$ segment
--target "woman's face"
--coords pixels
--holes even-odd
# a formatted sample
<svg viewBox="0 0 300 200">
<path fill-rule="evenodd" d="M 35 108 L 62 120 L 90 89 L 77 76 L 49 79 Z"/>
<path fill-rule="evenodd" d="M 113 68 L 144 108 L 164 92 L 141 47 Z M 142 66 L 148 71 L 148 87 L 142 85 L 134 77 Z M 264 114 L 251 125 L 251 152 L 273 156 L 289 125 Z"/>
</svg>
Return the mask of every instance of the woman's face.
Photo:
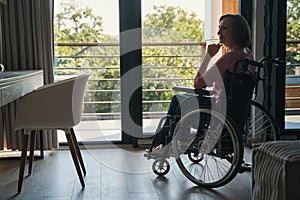
<svg viewBox="0 0 300 200">
<path fill-rule="evenodd" d="M 219 24 L 219 31 L 217 33 L 219 36 L 220 43 L 224 44 L 227 47 L 231 47 L 234 43 L 233 39 L 232 28 L 231 23 L 229 18 L 225 18 L 221 20 Z"/>
</svg>

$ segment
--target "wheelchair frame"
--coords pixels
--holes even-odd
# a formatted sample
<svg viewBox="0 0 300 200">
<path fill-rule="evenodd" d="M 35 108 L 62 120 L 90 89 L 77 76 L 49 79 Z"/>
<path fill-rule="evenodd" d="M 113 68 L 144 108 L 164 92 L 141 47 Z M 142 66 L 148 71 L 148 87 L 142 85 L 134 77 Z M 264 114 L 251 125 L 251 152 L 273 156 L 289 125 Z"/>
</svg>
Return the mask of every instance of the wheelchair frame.
<svg viewBox="0 0 300 200">
<path fill-rule="evenodd" d="M 260 70 L 264 67 L 263 62 L 267 62 L 278 65 L 283 65 L 284 62 L 268 58 L 263 58 L 258 62 L 245 59 L 236 63 L 234 73 L 237 74 L 239 64 L 242 62 L 242 66 L 241 71 L 246 72 L 255 79 L 254 98 L 251 102 L 250 108 L 251 112 L 255 110 L 255 117 L 258 112 L 261 121 L 257 122 L 253 114 L 249 115 L 245 124 L 244 135 L 239 134 L 235 123 L 229 116 L 216 110 L 212 106 L 202 105 L 182 115 L 172 116 L 174 119 L 170 121 L 170 130 L 168 136 L 172 138 L 172 142 L 164 147 L 164 151 L 158 154 L 152 152 L 154 145 L 151 146 L 149 153 L 145 154 L 146 158 L 155 160 L 152 165 L 152 169 L 154 173 L 160 176 L 166 175 L 170 169 L 170 165 L 167 159 L 174 156 L 180 169 L 187 178 L 195 184 L 212 188 L 223 186 L 232 180 L 237 174 L 251 168 L 252 161 L 247 161 L 244 156 L 244 151 L 248 151 L 252 152 L 252 148 L 258 146 L 263 142 L 277 140 L 279 136 L 279 129 L 273 117 L 265 107 L 254 101 L 257 95 L 257 91 L 259 81 L 263 82 L 266 78 L 260 76 Z M 212 91 L 183 87 L 173 87 L 174 91 L 197 94 L 198 98 L 207 97 L 212 97 Z M 257 73 L 249 73 L 248 66 L 250 65 L 258 68 Z M 165 115 L 160 121 L 157 131 L 162 127 L 163 122 L 166 118 Z M 262 132 L 258 139 L 255 138 L 258 132 L 258 127 Z M 206 118 L 210 119 L 206 122 L 202 121 Z M 220 131 L 216 128 L 221 124 Z M 229 143 L 229 148 L 224 145 Z M 254 142 L 248 142 L 254 138 Z M 263 76 L 270 76 L 270 74 L 266 74 Z M 199 118 L 198 123 L 195 119 Z"/>
</svg>

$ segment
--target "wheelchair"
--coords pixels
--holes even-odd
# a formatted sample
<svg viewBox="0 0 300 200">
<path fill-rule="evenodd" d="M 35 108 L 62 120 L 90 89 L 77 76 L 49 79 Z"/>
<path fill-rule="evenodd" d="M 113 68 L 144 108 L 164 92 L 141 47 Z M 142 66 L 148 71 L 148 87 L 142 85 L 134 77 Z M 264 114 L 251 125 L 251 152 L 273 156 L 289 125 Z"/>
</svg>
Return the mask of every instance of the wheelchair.
<svg viewBox="0 0 300 200">
<path fill-rule="evenodd" d="M 168 134 L 165 135 L 163 151 L 156 153 L 153 149 L 157 144 L 156 137 L 162 138 L 160 135 L 155 134 L 149 151 L 144 156 L 148 159 L 154 159 L 152 166 L 153 172 L 160 176 L 166 175 L 170 169 L 170 164 L 167 159 L 174 157 L 178 166 L 182 172 L 189 180 L 198 185 L 213 188 L 223 186 L 232 180 L 238 173 L 242 173 L 247 169 L 244 165 L 244 148 L 246 144 L 245 138 L 249 137 L 246 129 L 251 107 L 253 91 L 257 85 L 257 81 L 258 74 L 251 71 L 248 67 L 250 65 L 259 68 L 263 67 L 261 63 L 249 60 L 242 60 L 236 63 L 236 64 L 233 72 L 227 72 L 224 82 L 224 92 L 222 102 L 216 109 L 215 102 L 214 93 L 208 90 L 183 87 L 174 87 L 173 91 L 188 93 L 192 96 L 182 101 L 176 110 L 179 110 L 178 114 L 171 116 L 165 116 L 160 121 L 156 133 L 160 133 L 160 130 L 164 128 L 165 121 L 169 119 L 168 128 Z M 225 107 L 226 109 L 219 108 Z"/>
</svg>

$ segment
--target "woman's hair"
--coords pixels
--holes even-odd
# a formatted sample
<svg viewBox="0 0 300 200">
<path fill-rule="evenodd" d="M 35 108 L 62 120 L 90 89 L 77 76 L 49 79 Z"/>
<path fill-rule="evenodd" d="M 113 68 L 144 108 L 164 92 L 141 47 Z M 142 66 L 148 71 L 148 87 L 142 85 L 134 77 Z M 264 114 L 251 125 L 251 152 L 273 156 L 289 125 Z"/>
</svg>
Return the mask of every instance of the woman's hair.
<svg viewBox="0 0 300 200">
<path fill-rule="evenodd" d="M 219 20 L 220 21 L 221 21 L 226 18 L 228 18 L 229 19 L 231 23 L 232 29 L 233 38 L 234 42 L 242 46 L 243 47 L 249 47 L 251 42 L 251 31 L 248 23 L 244 17 L 240 15 L 234 14 L 226 14 L 222 16 L 221 16 Z"/>
</svg>

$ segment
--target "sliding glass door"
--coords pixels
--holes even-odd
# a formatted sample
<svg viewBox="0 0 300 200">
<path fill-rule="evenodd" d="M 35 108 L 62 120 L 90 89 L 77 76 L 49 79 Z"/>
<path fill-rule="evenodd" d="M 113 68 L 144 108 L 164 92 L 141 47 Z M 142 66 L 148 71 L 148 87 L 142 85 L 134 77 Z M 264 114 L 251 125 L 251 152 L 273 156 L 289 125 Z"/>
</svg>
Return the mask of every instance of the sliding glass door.
<svg viewBox="0 0 300 200">
<path fill-rule="evenodd" d="M 142 86 L 143 90 L 142 94 L 143 124 L 143 132 L 144 136 L 153 135 L 162 116 L 166 114 L 171 99 L 174 94 L 172 87 L 177 85 L 193 87 L 193 79 L 200 64 L 205 49 L 204 36 L 204 0 L 187 0 L 183 1 L 179 0 L 148 0 L 142 2 Z"/>
<path fill-rule="evenodd" d="M 113 0 L 108 1 L 102 0 L 66 0 L 55 0 L 55 20 L 54 24 L 55 32 L 55 80 L 58 81 L 78 74 L 85 73 L 91 74 L 90 75 L 85 94 L 82 119 L 79 125 L 75 127 L 78 139 L 80 142 L 90 142 L 121 141 L 120 104 L 120 64 L 119 31 L 119 0 Z M 59 138 L 59 142 L 65 142 L 65 136 L 59 133 L 63 137 Z"/>
</svg>

